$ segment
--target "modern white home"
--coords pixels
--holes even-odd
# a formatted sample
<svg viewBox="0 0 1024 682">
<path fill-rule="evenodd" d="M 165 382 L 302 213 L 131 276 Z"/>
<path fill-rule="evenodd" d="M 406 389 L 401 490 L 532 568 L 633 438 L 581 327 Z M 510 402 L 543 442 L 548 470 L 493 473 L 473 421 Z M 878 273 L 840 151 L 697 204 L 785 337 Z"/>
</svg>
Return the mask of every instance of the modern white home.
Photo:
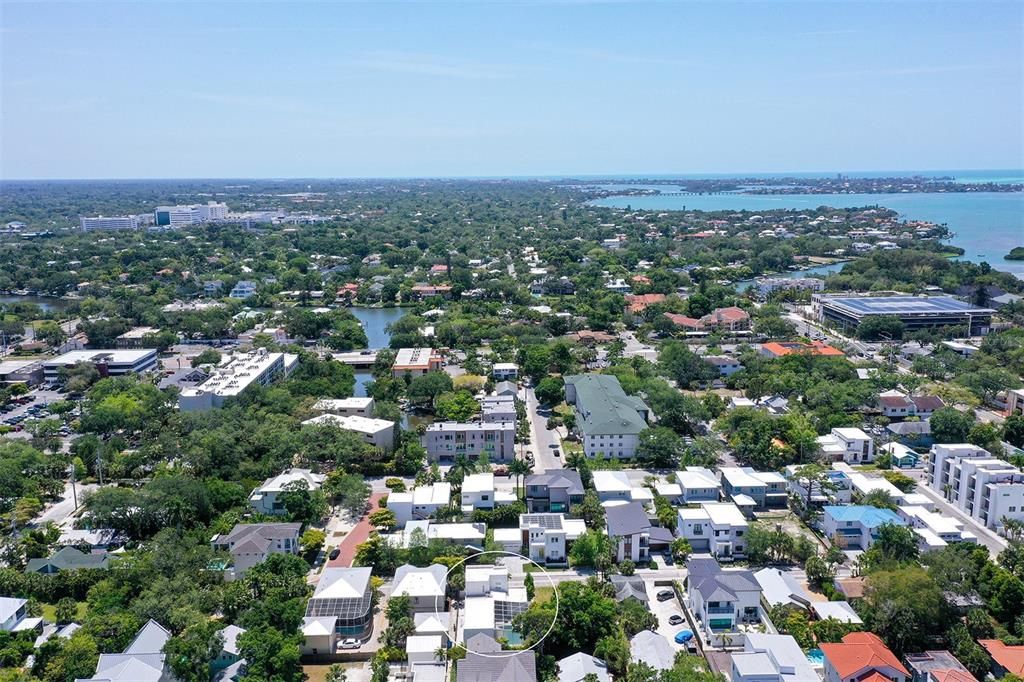
<svg viewBox="0 0 1024 682">
<path fill-rule="evenodd" d="M 723 561 L 728 561 L 745 556 L 745 537 L 748 526 L 748 520 L 733 502 L 703 502 L 695 506 L 680 507 L 677 511 L 676 537 L 687 539 L 695 553 L 707 552 Z"/>
<path fill-rule="evenodd" d="M 529 602 L 524 588 L 510 588 L 508 569 L 503 566 L 475 565 L 467 565 L 465 571 L 465 598 L 461 628 L 461 641 L 467 643 L 474 636 L 482 634 L 492 637 L 499 636 L 504 628 L 510 625 L 514 616 L 527 609 Z"/>
<path fill-rule="evenodd" d="M 571 543 L 580 537 L 586 530 L 585 522 L 581 519 L 568 519 L 561 513 L 520 514 L 518 545 L 513 551 L 519 552 L 519 548 L 526 548 L 529 558 L 542 564 L 566 564 L 568 560 L 568 549 Z M 495 529 L 497 542 L 497 531 L 502 529 Z"/>
<path fill-rule="evenodd" d="M 821 520 L 823 532 L 827 538 L 838 540 L 840 548 L 867 550 L 878 536 L 878 529 L 887 524 L 906 526 L 906 522 L 893 511 L 866 505 L 851 505 L 837 506 L 825 505 Z"/>
<path fill-rule="evenodd" d="M 789 635 L 754 633 L 748 633 L 745 638 L 743 651 L 732 653 L 732 682 L 820 682 L 820 678 L 794 638 Z"/>
<path fill-rule="evenodd" d="M 394 447 L 395 422 L 387 420 L 355 415 L 323 414 L 302 422 L 302 426 L 330 426 L 356 434 L 367 444 L 385 451 L 391 451 Z"/>
<path fill-rule="evenodd" d="M 387 508 L 393 512 L 396 518 L 398 527 L 404 527 L 409 521 L 429 519 L 439 509 L 449 507 L 451 500 L 451 483 L 440 481 L 427 486 L 419 486 L 410 491 L 390 493 L 387 498 Z"/>
<path fill-rule="evenodd" d="M 605 502 L 617 500 L 630 501 L 633 486 L 625 472 L 600 470 L 593 472 L 593 486 L 601 502 Z"/>
<path fill-rule="evenodd" d="M 707 501 L 716 502 L 721 498 L 722 485 L 717 475 L 709 469 L 703 467 L 691 466 L 675 473 L 676 481 L 680 487 L 683 503 L 690 503 Z"/>
<path fill-rule="evenodd" d="M 777 472 L 759 472 L 750 467 L 722 467 L 720 471 L 724 491 L 731 499 L 736 500 L 737 496 L 745 496 L 754 502 L 754 508 L 761 509 L 782 507 L 786 505 L 788 498 L 788 483 L 785 477 Z"/>
<path fill-rule="evenodd" d="M 516 500 L 515 493 L 495 490 L 494 473 L 487 472 L 474 474 L 466 477 L 463 481 L 461 489 L 461 507 L 463 512 L 470 513 L 477 509 L 492 509 L 499 504 L 512 503 Z"/>
<path fill-rule="evenodd" d="M 817 441 L 824 457 L 830 461 L 836 462 L 841 461 L 853 464 L 860 463 L 868 463 L 874 460 L 874 443 L 870 436 L 860 429 L 852 427 L 832 428 L 830 434 L 818 437 Z"/>
</svg>

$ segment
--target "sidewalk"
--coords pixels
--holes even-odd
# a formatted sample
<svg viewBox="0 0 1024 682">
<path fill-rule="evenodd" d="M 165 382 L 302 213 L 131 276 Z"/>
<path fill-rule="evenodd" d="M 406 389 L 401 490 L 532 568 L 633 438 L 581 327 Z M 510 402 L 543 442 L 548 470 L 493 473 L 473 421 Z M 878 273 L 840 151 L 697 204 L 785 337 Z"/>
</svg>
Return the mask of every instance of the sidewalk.
<svg viewBox="0 0 1024 682">
<path fill-rule="evenodd" d="M 371 494 L 368 505 L 368 511 L 346 536 L 338 546 L 341 551 L 336 559 L 327 561 L 327 567 L 347 567 L 351 566 L 358 546 L 368 539 L 373 528 L 369 521 L 369 515 L 378 509 L 379 500 L 386 496 L 382 491 Z"/>
</svg>

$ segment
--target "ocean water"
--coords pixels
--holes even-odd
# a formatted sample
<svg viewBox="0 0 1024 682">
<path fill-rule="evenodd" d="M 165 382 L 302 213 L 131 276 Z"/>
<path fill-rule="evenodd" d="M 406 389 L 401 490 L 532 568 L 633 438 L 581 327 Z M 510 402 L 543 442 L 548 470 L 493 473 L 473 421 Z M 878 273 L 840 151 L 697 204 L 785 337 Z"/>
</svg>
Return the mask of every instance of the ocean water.
<svg viewBox="0 0 1024 682">
<path fill-rule="evenodd" d="M 665 196 L 615 196 L 593 201 L 594 205 L 618 208 L 631 207 L 649 210 L 739 210 L 762 211 L 773 209 L 811 209 L 823 206 L 842 208 L 879 205 L 895 210 L 905 219 L 917 219 L 946 224 L 955 234 L 948 242 L 965 250 L 964 259 L 976 262 L 986 261 L 995 268 L 1024 278 L 1024 261 L 1008 261 L 1003 258 L 1013 247 L 1024 246 L 1024 193 L 968 193 L 832 194 L 755 195 L 731 194 Z M 978 171 L 974 172 L 938 171 L 933 175 L 951 175 L 961 181 L 1024 182 L 1024 171 Z"/>
</svg>

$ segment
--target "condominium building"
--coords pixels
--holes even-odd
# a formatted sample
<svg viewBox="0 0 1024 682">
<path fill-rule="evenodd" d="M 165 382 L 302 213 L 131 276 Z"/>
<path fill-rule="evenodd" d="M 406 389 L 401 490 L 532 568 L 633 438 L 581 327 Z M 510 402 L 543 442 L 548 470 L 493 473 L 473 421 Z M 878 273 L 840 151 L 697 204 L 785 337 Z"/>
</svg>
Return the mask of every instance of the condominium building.
<svg viewBox="0 0 1024 682">
<path fill-rule="evenodd" d="M 359 435 L 365 443 L 388 452 L 394 448 L 395 421 L 352 415 L 323 414 L 302 422 L 303 425 L 311 425 L 332 426 Z"/>
<path fill-rule="evenodd" d="M 138 216 L 134 215 L 123 215 L 119 216 L 100 216 L 92 217 L 80 216 L 80 226 L 83 231 L 98 230 L 115 230 L 138 229 L 140 224 Z"/>
<path fill-rule="evenodd" d="M 766 277 L 757 279 L 755 284 L 758 297 L 763 300 L 768 298 L 771 294 L 777 291 L 790 290 L 795 290 L 822 291 L 824 288 L 824 280 L 816 278 L 802 278 Z"/>
<path fill-rule="evenodd" d="M 515 422 L 517 418 L 515 403 L 515 399 L 510 396 L 489 396 L 484 398 L 480 401 L 481 409 L 481 420 L 488 423 L 507 422 Z"/>
<path fill-rule="evenodd" d="M 1024 521 L 1024 472 L 1005 461 L 994 457 L 986 450 L 970 444 L 947 444 L 932 446 L 926 465 L 927 485 L 946 499 L 989 529 L 1000 530 L 1004 518 Z"/>
<path fill-rule="evenodd" d="M 43 361 L 43 371 L 45 382 L 57 384 L 60 380 L 60 369 L 70 368 L 80 363 L 88 363 L 94 365 L 102 377 L 122 376 L 133 373 L 141 373 L 155 368 L 157 364 L 157 353 L 155 349 L 137 350 L 109 349 L 111 350 L 78 350 L 69 352 L 52 359 Z"/>
<path fill-rule="evenodd" d="M 355 416 L 372 417 L 375 405 L 374 399 L 369 397 L 352 397 L 341 399 L 323 399 L 319 400 L 313 405 L 313 409 L 319 412 L 342 416 Z"/>
<path fill-rule="evenodd" d="M 588 457 L 631 459 L 635 456 L 639 441 L 639 434 L 646 429 L 650 411 L 641 399 L 627 395 L 622 389 L 617 378 L 609 375 L 587 374 L 565 377 L 566 401 L 573 405 L 576 418 L 576 428 L 582 436 L 584 453 Z"/>
<path fill-rule="evenodd" d="M 515 422 L 481 423 L 438 422 L 429 426 L 425 432 L 424 443 L 430 461 L 452 460 L 460 454 L 474 460 L 485 454 L 491 462 L 508 462 L 514 458 Z"/>
<path fill-rule="evenodd" d="M 183 389 L 179 396 L 179 408 L 183 411 L 205 411 L 222 406 L 226 400 L 236 397 L 250 387 L 256 385 L 265 386 L 281 378 L 287 377 L 298 364 L 298 356 L 290 354 L 269 352 L 263 347 L 247 353 L 236 353 L 223 359 L 205 382 L 196 387 Z"/>
</svg>

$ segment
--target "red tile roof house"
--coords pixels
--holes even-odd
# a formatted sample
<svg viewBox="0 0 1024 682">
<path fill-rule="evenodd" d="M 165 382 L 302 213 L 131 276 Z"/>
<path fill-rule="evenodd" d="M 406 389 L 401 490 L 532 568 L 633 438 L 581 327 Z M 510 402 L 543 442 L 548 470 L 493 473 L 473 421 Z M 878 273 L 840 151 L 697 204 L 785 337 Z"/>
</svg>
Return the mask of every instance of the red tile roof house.
<svg viewBox="0 0 1024 682">
<path fill-rule="evenodd" d="M 643 312 L 649 306 L 658 303 L 664 302 L 667 297 L 663 294 L 658 294 L 629 295 L 625 295 L 626 305 L 626 315 L 631 318 Z"/>
<path fill-rule="evenodd" d="M 999 678 L 1009 673 L 1020 676 L 1024 675 L 1024 646 L 1009 646 L 999 640 L 978 640 L 979 644 L 986 649 L 993 660 L 992 671 L 995 676 Z"/>
<path fill-rule="evenodd" d="M 678 326 L 691 330 L 698 331 L 709 329 L 721 329 L 729 331 L 736 331 L 749 329 L 750 323 L 750 315 L 739 307 L 717 308 L 711 313 L 698 319 L 677 314 L 665 313 L 665 316 Z"/>
<path fill-rule="evenodd" d="M 699 319 L 688 317 L 684 315 L 671 313 L 664 313 L 665 317 L 672 321 L 675 325 L 686 328 L 686 329 L 698 331 L 704 328 L 703 322 Z"/>
<path fill-rule="evenodd" d="M 909 673 L 892 652 L 877 635 L 869 632 L 856 632 L 845 635 L 840 643 L 825 643 L 820 646 L 824 656 L 825 670 L 825 682 L 909 682 Z"/>
</svg>

